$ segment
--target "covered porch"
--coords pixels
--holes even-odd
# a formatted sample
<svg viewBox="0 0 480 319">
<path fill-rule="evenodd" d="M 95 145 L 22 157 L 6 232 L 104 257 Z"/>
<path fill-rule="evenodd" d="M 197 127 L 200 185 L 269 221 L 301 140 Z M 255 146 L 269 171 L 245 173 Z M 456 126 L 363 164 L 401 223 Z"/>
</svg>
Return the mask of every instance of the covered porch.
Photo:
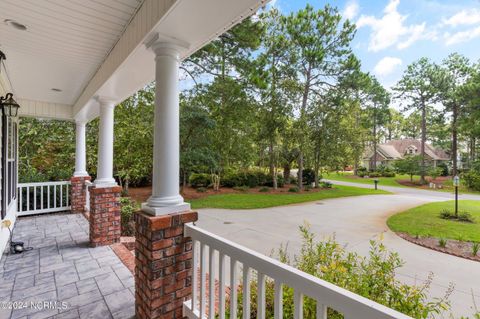
<svg viewBox="0 0 480 319">
<path fill-rule="evenodd" d="M 0 26 L 1 49 L 5 54 L 0 73 L 1 95 L 12 92 L 20 105 L 19 117 L 4 115 L 2 166 L 2 219 L 13 222 L 14 238 L 34 248 L 21 254 L 5 254 L 0 261 L 2 280 L 0 300 L 10 302 L 19 301 L 66 302 L 65 309 L 35 309 L 5 312 L 7 318 L 45 318 L 49 317 L 94 318 L 128 318 L 134 315 L 138 318 L 226 318 L 228 309 L 230 318 L 250 318 L 251 303 L 258 303 L 258 318 L 266 318 L 265 282 L 268 277 L 275 281 L 275 319 L 283 316 L 283 286 L 289 286 L 295 290 L 295 318 L 303 318 L 303 299 L 307 296 L 317 300 L 316 317 L 325 319 L 330 308 L 349 318 L 408 318 L 399 313 L 194 226 L 198 216 L 183 199 L 179 192 L 179 69 L 181 61 L 266 4 L 267 0 L 144 0 L 112 0 L 104 2 L 89 1 L 87 6 L 74 2 L 31 1 L 27 4 L 5 1 L 0 4 L 0 17 L 5 23 Z M 120 261 L 110 247 L 120 241 L 120 189 L 113 176 L 114 109 L 116 105 L 155 79 L 155 105 L 152 195 L 136 215 L 135 271 L 133 275 Z M 17 184 L 18 167 L 18 117 L 52 118 L 74 121 L 76 126 L 75 170 L 70 181 Z M 86 168 L 86 124 L 99 116 L 97 177 L 92 181 Z M 0 251 L 8 246 L 9 230 L 4 227 L 0 230 Z M 253 281 L 258 288 L 258 298 L 254 299 L 251 289 Z M 242 304 L 236 299 L 241 291 Z M 228 288 L 232 292 L 229 298 L 225 292 Z M 88 221 L 83 215 L 88 211 Z"/>
</svg>

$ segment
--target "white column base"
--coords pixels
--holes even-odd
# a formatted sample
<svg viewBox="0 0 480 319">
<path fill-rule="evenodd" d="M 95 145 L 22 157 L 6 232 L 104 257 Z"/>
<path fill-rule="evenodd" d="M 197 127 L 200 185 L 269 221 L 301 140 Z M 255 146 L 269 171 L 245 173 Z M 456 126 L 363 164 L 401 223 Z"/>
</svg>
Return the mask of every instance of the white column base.
<svg viewBox="0 0 480 319">
<path fill-rule="evenodd" d="M 88 172 L 86 171 L 80 171 L 78 172 L 74 172 L 73 177 L 84 177 L 89 176 Z"/>
<path fill-rule="evenodd" d="M 189 203 L 184 202 L 179 204 L 167 206 L 159 207 L 155 207 L 149 206 L 149 205 L 148 201 L 147 203 L 142 203 L 141 208 L 144 212 L 150 215 L 155 216 L 168 215 L 166 214 L 179 213 L 189 211 L 191 210 L 191 207 Z"/>
<path fill-rule="evenodd" d="M 93 183 L 96 188 L 101 188 L 114 187 L 118 186 L 118 185 L 115 180 L 116 179 L 96 179 Z"/>
</svg>

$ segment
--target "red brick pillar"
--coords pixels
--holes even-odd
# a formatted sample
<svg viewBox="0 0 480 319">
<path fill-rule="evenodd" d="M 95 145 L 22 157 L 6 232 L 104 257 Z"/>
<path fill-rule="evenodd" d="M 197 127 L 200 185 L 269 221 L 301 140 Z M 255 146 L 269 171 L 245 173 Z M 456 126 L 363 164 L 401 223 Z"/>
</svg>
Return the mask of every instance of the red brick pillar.
<svg viewBox="0 0 480 319">
<path fill-rule="evenodd" d="M 90 245 L 94 247 L 114 244 L 120 242 L 121 230 L 121 217 L 120 196 L 122 188 L 118 186 L 113 187 L 90 187 Z"/>
<path fill-rule="evenodd" d="M 136 232 L 136 244 L 135 248 L 136 262 L 135 276 L 136 300 L 136 319 L 173 318 L 184 318 L 182 311 L 183 302 L 189 298 L 191 294 L 192 257 L 192 242 L 190 238 L 184 237 L 184 224 L 198 220 L 198 212 L 187 212 L 158 216 L 150 216 L 143 212 L 137 212 L 135 216 Z"/>
<path fill-rule="evenodd" d="M 82 176 L 78 177 L 71 177 L 71 191 L 70 195 L 71 209 L 72 213 L 85 213 L 86 198 L 86 194 L 87 190 L 86 182 L 91 180 L 91 176 Z"/>
</svg>

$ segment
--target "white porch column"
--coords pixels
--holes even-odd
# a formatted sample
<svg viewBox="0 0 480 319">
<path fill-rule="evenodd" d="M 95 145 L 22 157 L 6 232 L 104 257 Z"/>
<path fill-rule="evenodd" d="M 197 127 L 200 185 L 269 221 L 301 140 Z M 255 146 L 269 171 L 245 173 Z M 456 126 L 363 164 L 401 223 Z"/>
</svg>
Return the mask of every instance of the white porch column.
<svg viewBox="0 0 480 319">
<path fill-rule="evenodd" d="M 75 168 L 74 177 L 79 177 L 88 176 L 88 172 L 86 170 L 86 121 L 76 121 L 76 145 L 75 164 Z"/>
<path fill-rule="evenodd" d="M 100 119 L 99 128 L 98 151 L 97 177 L 94 183 L 96 187 L 112 187 L 117 185 L 113 176 L 113 153 L 114 131 L 114 110 L 115 102 L 111 99 L 103 97 L 98 97 L 97 99 L 100 105 Z"/>
<path fill-rule="evenodd" d="M 184 212 L 190 210 L 190 205 L 184 202 L 183 198 L 179 192 L 179 174 L 180 164 L 179 141 L 179 91 L 178 87 L 179 75 L 179 51 L 180 47 L 176 44 L 163 42 L 157 40 L 149 47 L 155 52 L 156 72 L 154 135 L 153 170 L 152 195 L 143 206 L 143 210 L 148 213 L 154 215 L 160 215 L 178 212 Z"/>
</svg>

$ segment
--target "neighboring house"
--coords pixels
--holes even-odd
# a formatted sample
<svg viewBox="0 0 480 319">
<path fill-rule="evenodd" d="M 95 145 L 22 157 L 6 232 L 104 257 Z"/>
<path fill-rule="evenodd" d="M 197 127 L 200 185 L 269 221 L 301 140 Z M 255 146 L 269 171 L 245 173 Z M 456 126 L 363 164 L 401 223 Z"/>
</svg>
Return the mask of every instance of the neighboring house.
<svg viewBox="0 0 480 319">
<path fill-rule="evenodd" d="M 363 160 L 363 165 L 369 169 L 375 168 L 374 161 L 377 167 L 381 165 L 391 167 L 396 160 L 402 159 L 406 156 L 410 156 L 421 155 L 421 141 L 414 139 L 402 139 L 400 140 L 392 140 L 382 144 L 378 144 L 376 154 L 373 154 L 373 148 L 368 149 L 365 154 Z M 450 161 L 450 155 L 443 150 L 426 143 L 425 146 L 426 159 L 427 163 L 435 167 L 442 162 L 444 163 Z"/>
</svg>

